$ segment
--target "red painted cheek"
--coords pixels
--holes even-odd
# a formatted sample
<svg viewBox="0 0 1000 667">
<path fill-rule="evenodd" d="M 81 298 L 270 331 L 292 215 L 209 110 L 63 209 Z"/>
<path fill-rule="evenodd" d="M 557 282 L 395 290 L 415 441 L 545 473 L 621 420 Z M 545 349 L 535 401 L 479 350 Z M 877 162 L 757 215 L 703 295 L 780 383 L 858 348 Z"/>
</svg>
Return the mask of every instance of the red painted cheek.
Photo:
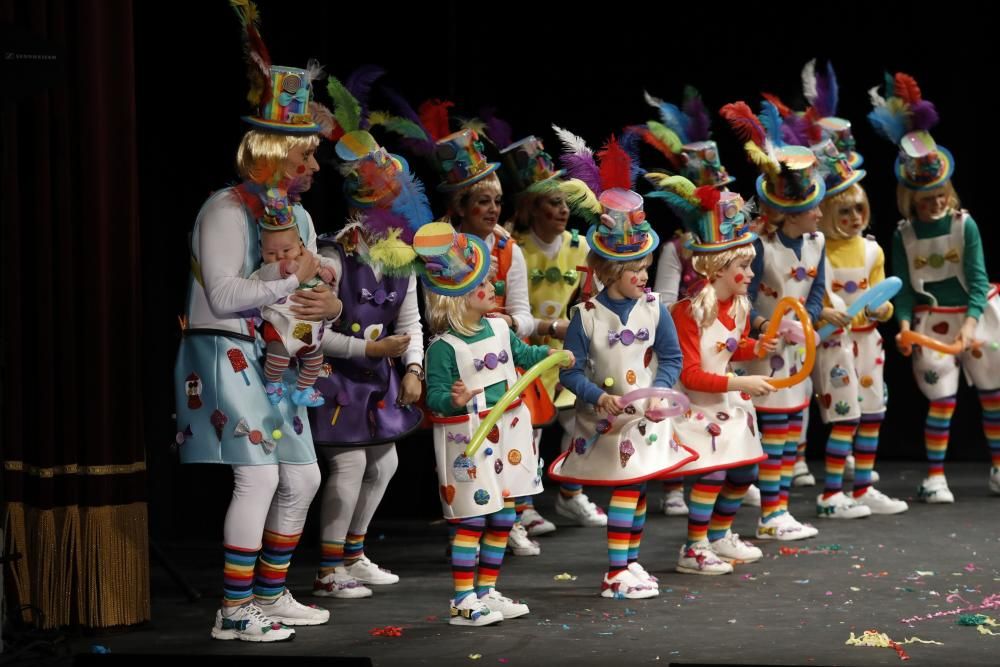
<svg viewBox="0 0 1000 667">
<path fill-rule="evenodd" d="M 738 284 L 742 283 L 746 280 L 744 274 L 736 274 L 734 278 L 734 282 Z"/>
<path fill-rule="evenodd" d="M 545 212 L 545 217 L 547 221 L 552 221 L 555 217 L 555 216 L 552 212 L 548 211 Z"/>
<path fill-rule="evenodd" d="M 473 206 L 470 212 L 472 216 L 476 216 L 481 215 L 482 212 L 482 208 L 478 206 Z"/>
<path fill-rule="evenodd" d="M 477 298 L 481 300 L 483 300 L 487 297 L 485 291 L 481 290 L 477 292 Z"/>
<path fill-rule="evenodd" d="M 305 173 L 306 169 L 307 168 L 303 165 L 299 165 L 296 170 L 298 174 L 302 174 Z"/>
<path fill-rule="evenodd" d="M 636 285 L 639 281 L 637 276 L 632 276 L 634 277 L 631 277 L 630 281 L 632 285 Z"/>
</svg>

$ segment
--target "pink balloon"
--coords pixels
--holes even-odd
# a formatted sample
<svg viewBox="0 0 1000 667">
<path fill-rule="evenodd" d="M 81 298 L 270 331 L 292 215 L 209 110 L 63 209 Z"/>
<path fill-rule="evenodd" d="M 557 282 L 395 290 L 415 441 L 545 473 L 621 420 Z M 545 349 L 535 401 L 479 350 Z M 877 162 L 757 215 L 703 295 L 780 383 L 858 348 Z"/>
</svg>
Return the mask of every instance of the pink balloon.
<svg viewBox="0 0 1000 667">
<path fill-rule="evenodd" d="M 805 337 L 801 325 L 798 321 L 790 320 L 783 320 L 778 329 L 778 333 L 783 336 L 788 340 L 797 343 L 805 343 Z M 817 344 L 820 342 L 819 334 L 814 331 L 815 340 Z"/>
<path fill-rule="evenodd" d="M 638 388 L 617 398 L 619 405 L 624 407 L 640 399 L 654 397 L 664 399 L 673 405 L 666 407 L 662 407 L 646 412 L 650 417 L 661 420 L 668 417 L 673 417 L 681 415 L 688 411 L 690 407 L 690 402 L 684 393 L 671 389 L 659 387 Z"/>
</svg>

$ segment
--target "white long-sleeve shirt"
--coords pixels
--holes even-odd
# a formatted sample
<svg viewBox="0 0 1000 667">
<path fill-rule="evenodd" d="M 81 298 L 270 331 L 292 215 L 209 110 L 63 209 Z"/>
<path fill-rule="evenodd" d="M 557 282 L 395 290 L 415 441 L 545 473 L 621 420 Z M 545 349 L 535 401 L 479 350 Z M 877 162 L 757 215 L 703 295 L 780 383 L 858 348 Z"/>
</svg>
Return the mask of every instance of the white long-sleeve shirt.
<svg viewBox="0 0 1000 667">
<path fill-rule="evenodd" d="M 677 302 L 679 293 L 683 269 L 681 260 L 678 254 L 676 243 L 668 242 L 663 244 L 658 264 L 654 285 L 654 291 L 659 293 L 662 304 L 668 307 Z"/>
<path fill-rule="evenodd" d="M 397 334 L 407 334 L 411 337 L 409 345 L 402 357 L 404 367 L 412 363 L 422 366 L 424 357 L 423 332 L 420 320 L 415 276 L 410 276 L 393 332 Z M 324 333 L 321 345 L 325 355 L 336 358 L 364 358 L 367 341 L 363 339 L 345 335 L 336 331 L 328 331 Z M 342 275 L 343 269 L 341 258 L 338 252 L 333 247 L 324 247 L 319 253 L 333 269 L 338 277 Z M 377 279 L 381 279 L 380 271 L 374 265 L 372 269 Z M 333 290 L 339 296 L 339 278 Z"/>
</svg>

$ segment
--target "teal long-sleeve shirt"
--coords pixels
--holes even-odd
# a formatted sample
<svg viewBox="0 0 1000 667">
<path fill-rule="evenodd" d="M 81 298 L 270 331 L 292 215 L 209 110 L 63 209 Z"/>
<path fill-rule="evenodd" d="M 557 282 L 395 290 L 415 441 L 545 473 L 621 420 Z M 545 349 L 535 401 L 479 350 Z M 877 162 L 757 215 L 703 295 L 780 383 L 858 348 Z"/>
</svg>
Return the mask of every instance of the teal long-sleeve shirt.
<svg viewBox="0 0 1000 667">
<path fill-rule="evenodd" d="M 454 350 L 449 343 L 439 339 L 430 344 L 427 351 L 426 360 L 427 406 L 435 413 L 445 416 L 453 416 L 467 413 L 466 406 L 456 408 L 451 401 L 451 387 L 460 378 Z M 513 362 L 516 366 L 527 369 L 544 359 L 549 354 L 549 347 L 544 345 L 535 346 L 524 343 L 514 333 L 510 331 L 510 346 L 513 356 Z M 477 395 L 481 410 L 496 404 L 508 389 L 506 382 L 497 382 L 485 388 L 485 404 L 483 394 Z M 467 343 L 474 343 L 493 337 L 493 329 L 484 317 L 480 324 L 482 328 L 472 336 L 464 336 L 452 330 L 448 332 Z"/>
<path fill-rule="evenodd" d="M 967 216 L 964 225 L 964 247 L 962 257 L 964 273 L 969 292 L 964 289 L 958 279 L 953 277 L 942 281 L 924 283 L 925 290 L 936 298 L 938 306 L 967 306 L 967 316 L 979 319 L 985 307 L 990 284 L 986 270 L 982 242 L 978 227 L 972 217 Z M 912 312 L 916 305 L 932 303 L 927 297 L 914 291 L 910 281 L 910 264 L 912 259 L 907 257 L 899 229 L 893 235 L 892 272 L 903 281 L 903 286 L 893 301 L 897 321 L 912 321 Z M 938 221 L 928 222 L 913 221 L 912 226 L 917 239 L 926 239 L 950 234 L 952 216 L 948 215 Z"/>
</svg>

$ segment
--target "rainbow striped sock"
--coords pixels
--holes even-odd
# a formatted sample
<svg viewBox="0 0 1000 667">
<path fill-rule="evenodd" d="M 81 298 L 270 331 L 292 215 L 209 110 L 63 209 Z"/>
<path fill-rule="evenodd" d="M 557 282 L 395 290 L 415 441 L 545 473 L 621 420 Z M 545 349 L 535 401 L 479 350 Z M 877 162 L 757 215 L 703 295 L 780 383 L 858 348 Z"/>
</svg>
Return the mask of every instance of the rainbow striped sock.
<svg viewBox="0 0 1000 667">
<path fill-rule="evenodd" d="M 731 528 L 735 516 L 749 487 L 758 476 L 758 465 L 750 465 L 730 469 L 725 472 L 725 482 L 717 499 L 711 517 L 708 528 L 707 539 L 711 542 L 722 539 Z"/>
<path fill-rule="evenodd" d="M 828 498 L 843 491 L 843 475 L 846 458 L 851 451 L 851 445 L 859 424 L 858 420 L 850 420 L 833 424 L 826 447 L 825 462 L 825 477 L 824 490 L 822 494 L 823 499 Z"/>
<path fill-rule="evenodd" d="M 708 526 L 713 509 L 724 482 L 726 474 L 725 470 L 719 470 L 704 475 L 693 484 L 688 503 L 689 509 L 686 546 L 690 546 L 695 543 L 707 539 Z"/>
<path fill-rule="evenodd" d="M 364 549 L 365 533 L 348 533 L 344 548 L 344 560 L 346 565 L 351 565 L 356 562 L 364 556 Z"/>
<path fill-rule="evenodd" d="M 929 464 L 928 477 L 944 475 L 944 462 L 948 445 L 950 422 L 956 406 L 956 396 L 949 397 L 933 400 L 930 404 L 925 424 L 925 441 L 926 453 Z"/>
<path fill-rule="evenodd" d="M 475 585 L 476 594 L 480 597 L 486 595 L 491 588 L 495 588 L 504 557 L 508 540 L 509 532 L 516 518 L 515 501 L 510 498 L 506 498 L 502 509 L 486 517 L 487 529 L 480 546 L 479 562 Z"/>
<path fill-rule="evenodd" d="M 258 602 L 264 604 L 273 603 L 284 593 L 287 574 L 292 555 L 302 534 L 286 535 L 271 531 L 265 530 L 263 535 L 262 546 L 255 573 L 254 586 L 254 594 Z"/>
<path fill-rule="evenodd" d="M 516 520 L 519 522 L 524 511 L 534 508 L 533 503 L 533 496 L 526 496 L 516 499 L 515 509 L 516 513 Z"/>
<path fill-rule="evenodd" d="M 780 489 L 783 449 L 788 436 L 788 415 L 784 413 L 776 413 L 758 412 L 762 444 L 764 451 L 769 458 L 759 464 L 759 487 L 761 494 L 761 516 L 765 520 L 780 510 Z"/>
<path fill-rule="evenodd" d="M 452 574 L 455 594 L 454 598 L 456 606 L 463 598 L 474 593 L 477 563 L 477 552 L 486 524 L 486 518 L 482 516 L 448 520 L 450 527 L 454 527 L 454 534 L 451 544 Z"/>
<path fill-rule="evenodd" d="M 979 397 L 982 408 L 984 433 L 990 448 L 992 467 L 1000 467 L 1000 388 L 989 391 L 979 391 Z"/>
<path fill-rule="evenodd" d="M 628 553 L 627 558 L 627 563 L 637 562 L 645 524 L 647 508 L 646 491 L 646 484 L 642 483 L 631 528 Z"/>
<path fill-rule="evenodd" d="M 322 577 L 332 573 L 336 567 L 344 566 L 345 541 L 321 541 L 321 547 L 320 576 Z"/>
<path fill-rule="evenodd" d="M 224 574 L 223 607 L 239 606 L 253 600 L 254 568 L 261 549 L 248 549 L 224 544 Z"/>
<path fill-rule="evenodd" d="M 875 463 L 881 425 L 884 418 L 884 413 L 863 414 L 854 441 L 855 475 L 852 495 L 856 498 L 864 494 L 867 488 L 871 486 L 872 473 Z"/>
<path fill-rule="evenodd" d="M 804 410 L 788 414 L 788 430 L 787 439 L 783 449 L 781 469 L 780 496 L 780 509 L 787 512 L 792 477 L 795 463 L 801 440 L 803 440 L 802 434 L 804 418 Z"/>
<path fill-rule="evenodd" d="M 560 495 L 566 499 L 570 499 L 582 493 L 583 486 L 580 484 L 562 483 L 559 488 Z"/>
<path fill-rule="evenodd" d="M 607 538 L 609 561 L 608 577 L 612 578 L 628 567 L 628 553 L 635 513 L 641 491 L 642 485 L 631 485 L 622 487 L 617 487 L 613 490 L 608 511 Z"/>
</svg>

